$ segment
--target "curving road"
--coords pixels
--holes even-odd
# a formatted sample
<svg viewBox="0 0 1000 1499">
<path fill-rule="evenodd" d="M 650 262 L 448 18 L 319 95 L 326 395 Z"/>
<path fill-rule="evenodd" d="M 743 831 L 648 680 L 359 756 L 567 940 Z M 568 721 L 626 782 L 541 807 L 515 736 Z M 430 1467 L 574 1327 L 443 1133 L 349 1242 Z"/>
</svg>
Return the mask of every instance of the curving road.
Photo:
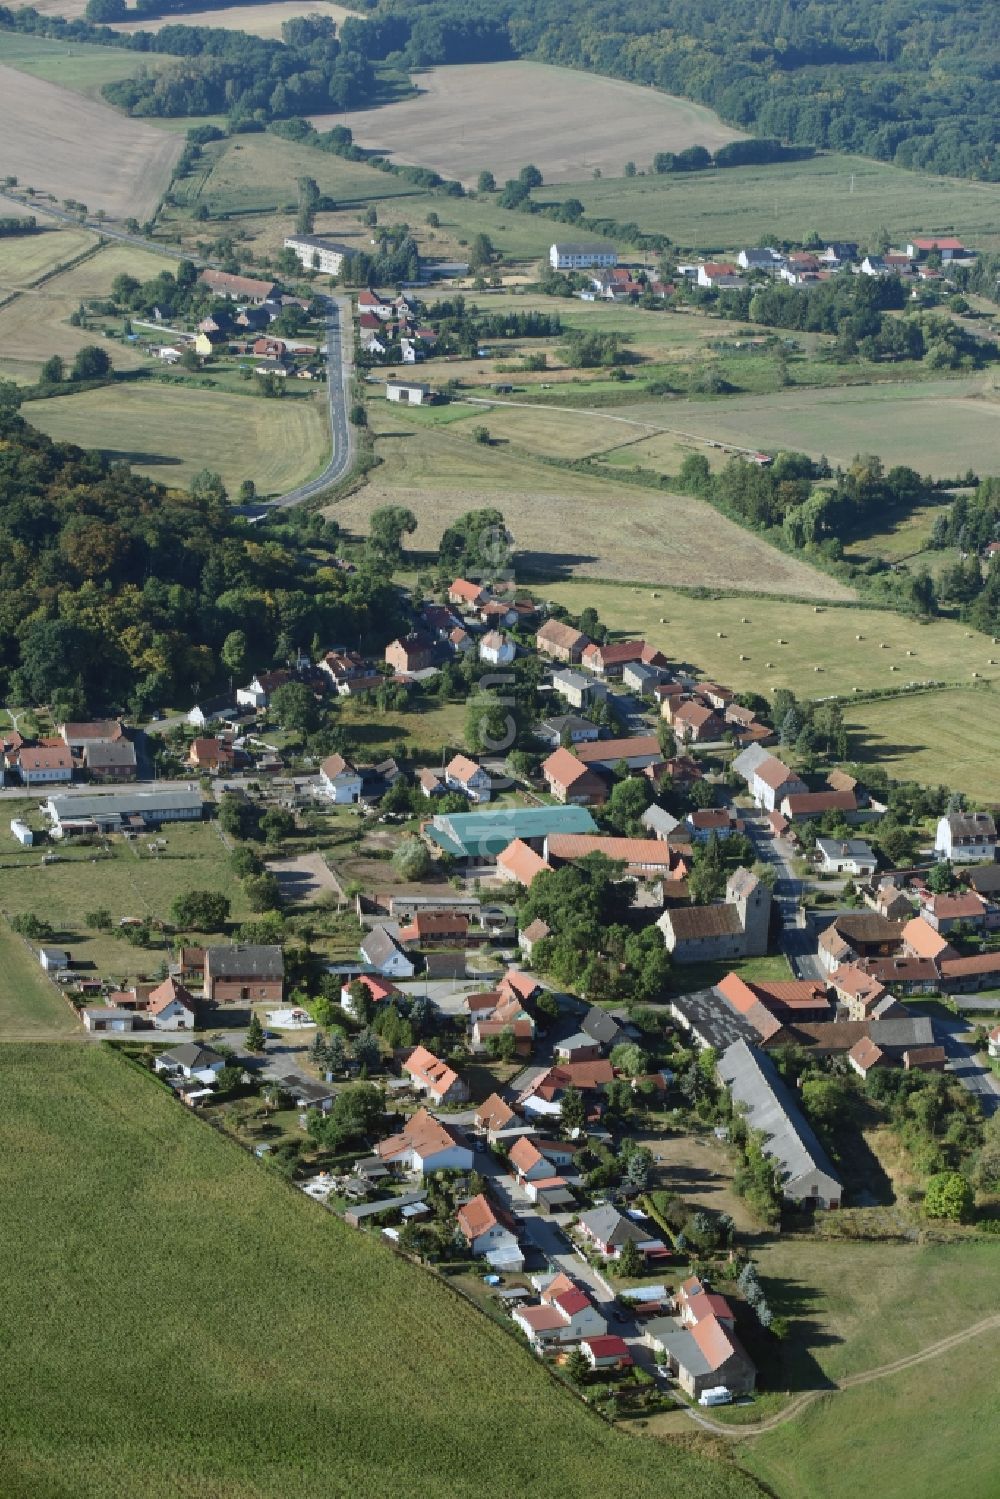
<svg viewBox="0 0 1000 1499">
<path fill-rule="evenodd" d="M 350 382 L 353 371 L 353 323 L 351 302 L 349 297 L 329 297 L 326 333 L 327 390 L 330 431 L 330 455 L 322 471 L 314 478 L 284 494 L 263 502 L 255 509 L 258 515 L 277 508 L 290 508 L 320 495 L 348 473 L 354 459 L 354 437 L 348 417 Z M 105 238 L 155 252 L 174 260 L 178 259 L 179 250 L 141 234 L 137 235 L 86 219 L 82 226 Z M 81 226 L 80 216 L 53 206 L 0 192 L 0 196 L 22 211 L 47 214 L 61 222 Z M 216 262 L 191 257 L 196 266 L 219 269 Z"/>
</svg>

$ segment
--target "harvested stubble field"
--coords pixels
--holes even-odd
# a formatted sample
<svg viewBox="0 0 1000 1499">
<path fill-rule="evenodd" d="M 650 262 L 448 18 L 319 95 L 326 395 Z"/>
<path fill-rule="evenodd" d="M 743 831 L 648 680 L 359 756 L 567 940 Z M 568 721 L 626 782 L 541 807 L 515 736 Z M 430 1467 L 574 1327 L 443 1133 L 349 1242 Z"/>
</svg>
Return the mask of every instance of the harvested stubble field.
<svg viewBox="0 0 1000 1499">
<path fill-rule="evenodd" d="M 469 507 L 500 507 L 515 536 L 520 564 L 547 577 L 566 575 L 719 585 L 753 591 L 766 590 L 806 597 L 851 597 L 849 591 L 744 531 L 696 498 L 623 485 L 620 489 L 517 454 L 500 445 L 492 449 L 474 441 L 475 422 L 437 423 L 432 409 L 429 422 L 376 399 L 369 404 L 369 418 L 381 463 L 364 486 L 329 509 L 330 516 L 354 532 L 364 532 L 373 509 L 396 502 L 412 508 L 420 523 L 412 545 L 433 553 L 446 526 Z M 481 424 L 489 425 L 490 413 L 484 411 Z"/>
<path fill-rule="evenodd" d="M 883 700 L 856 705 L 846 713 L 852 759 L 882 764 L 893 776 L 952 787 L 983 801 L 1000 801 L 1000 768 L 995 750 L 1000 738 L 1000 696 L 996 692 L 976 690 L 925 693 L 889 701 Z"/>
<path fill-rule="evenodd" d="M 244 479 L 253 479 L 261 497 L 282 493 L 309 479 L 322 465 L 328 451 L 329 438 L 323 394 L 274 400 L 177 384 L 147 382 L 129 385 L 117 384 L 81 394 L 33 403 L 24 409 L 29 421 L 57 440 L 102 450 L 132 465 L 135 470 L 171 487 L 186 487 L 195 473 L 209 465 L 234 493 Z"/>
<path fill-rule="evenodd" d="M 640 402 L 619 412 L 712 439 L 751 448 L 801 450 L 816 458 L 825 454 L 832 463 L 847 466 L 857 454 L 877 453 L 888 467 L 903 463 L 933 477 L 952 477 L 970 467 L 984 475 L 996 471 L 1000 449 L 1000 396 L 991 373 L 961 378 L 832 388 L 824 390 L 787 389 L 763 396 L 733 396 L 711 401 Z"/>
<path fill-rule="evenodd" d="M 41 278 L 50 274 L 56 266 L 66 263 L 97 243 L 96 237 L 86 229 L 50 227 L 44 216 L 39 215 L 41 231 L 30 235 L 0 239 L 0 291 L 32 287 Z M 16 208 L 5 199 L 2 205 L 2 212 L 28 213 L 27 209 Z"/>
<path fill-rule="evenodd" d="M 636 222 L 647 232 L 667 233 L 676 245 L 707 251 L 728 250 L 779 239 L 799 243 L 812 232 L 838 239 L 870 241 L 881 225 L 886 227 L 896 243 L 904 244 L 913 233 L 958 232 L 976 250 L 1000 247 L 1000 184 L 959 180 L 906 170 L 860 157 L 827 154 L 808 161 L 656 176 L 649 165 L 655 152 L 666 148 L 655 135 L 635 142 L 631 155 L 647 175 L 594 180 L 586 173 L 558 196 L 578 196 L 589 214 Z M 540 201 L 551 201 L 553 195 L 544 186 L 532 195 Z"/>
<path fill-rule="evenodd" d="M 345 116 L 313 117 L 318 126 L 347 122 L 360 144 L 387 150 L 399 161 L 425 166 L 473 186 L 481 168 L 491 169 L 499 182 L 515 175 L 526 162 L 536 163 L 548 183 L 575 180 L 596 170 L 619 174 L 645 141 L 656 141 L 655 150 L 682 149 L 696 143 L 712 148 L 742 137 L 705 107 L 638 85 L 537 62 L 515 61 L 433 68 L 414 76 L 419 96 L 378 108 L 355 111 Z"/>
<path fill-rule="evenodd" d="M 268 39 L 281 40 L 283 22 L 314 13 L 331 20 L 338 26 L 354 13 L 345 7 L 320 0 L 266 0 L 259 4 L 236 4 L 222 8 L 213 8 L 202 11 L 183 11 L 182 23 L 188 26 L 238 30 Z M 114 30 L 122 32 L 142 31 L 156 33 L 165 26 L 177 23 L 177 14 L 115 24 Z M 53 0 L 56 6 L 77 4 L 79 0 Z M 69 14 L 68 10 L 59 8 L 56 13 Z"/>
<path fill-rule="evenodd" d="M 969 682 L 974 671 L 985 681 L 1000 680 L 1000 665 L 989 667 L 990 658 L 1000 661 L 1000 647 L 993 647 L 990 638 L 945 619 L 924 623 L 890 611 L 843 607 L 825 608 L 795 601 L 725 596 L 699 598 L 665 589 L 656 598 L 649 590 L 595 583 L 559 582 L 545 585 L 544 594 L 576 612 L 591 604 L 608 627 L 625 638 L 641 636 L 656 644 L 669 657 L 737 690 L 772 691 L 781 685 L 807 697 L 852 693 L 855 686 L 863 690 L 903 688 L 910 680 Z M 937 729 L 931 712 L 916 743 L 932 742 Z M 912 701 L 905 697 L 881 705 L 890 716 Z M 852 718 L 867 707 L 851 711 Z"/>
<path fill-rule="evenodd" d="M 141 121 L 122 117 L 108 106 L 10 66 L 0 65 L 0 139 L 3 143 L 3 171 L 18 176 L 20 183 L 86 203 L 91 213 L 102 209 L 113 218 L 133 216 L 141 220 L 151 217 L 167 187 L 184 142 Z M 128 59 L 134 71 L 136 59 Z"/>
<path fill-rule="evenodd" d="M 642 1445 L 607 1425 L 552 1383 L 535 1358 L 431 1276 L 394 1255 L 378 1238 L 350 1229 L 195 1117 L 110 1047 L 1 1047 L 0 1190 L 19 1210 L 9 1218 L 0 1303 L 6 1390 L 0 1457 L 10 1493 L 172 1499 L 179 1493 L 252 1499 L 366 1499 L 391 1493 L 469 1499 L 495 1487 L 498 1432 L 503 1432 L 504 1490 L 524 1496 L 538 1491 L 543 1452 L 544 1490 L 553 1499 L 627 1490 L 639 1499 L 749 1499 L 756 1485 L 732 1465 L 695 1456 L 688 1448 Z M 109 1264 L 156 1266 L 156 1307 L 101 1293 Z M 156 1397 L 137 1405 L 136 1392 L 156 1386 Z"/>
</svg>

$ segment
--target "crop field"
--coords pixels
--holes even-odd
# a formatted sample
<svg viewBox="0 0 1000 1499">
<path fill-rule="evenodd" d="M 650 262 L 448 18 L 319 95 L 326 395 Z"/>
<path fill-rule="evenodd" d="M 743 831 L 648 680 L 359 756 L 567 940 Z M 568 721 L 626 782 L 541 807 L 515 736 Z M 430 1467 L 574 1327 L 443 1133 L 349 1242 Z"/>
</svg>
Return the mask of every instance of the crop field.
<svg viewBox="0 0 1000 1499">
<path fill-rule="evenodd" d="M 64 1038 L 79 1029 L 68 1003 L 44 974 L 33 951 L 0 918 L 0 1044 L 15 1041 L 32 1041 Z"/>
<path fill-rule="evenodd" d="M 165 270 L 175 271 L 177 258 L 168 254 L 145 250 L 136 246 L 108 241 L 97 254 L 54 279 L 51 284 L 58 292 L 79 300 L 97 299 L 109 295 L 112 283 L 118 275 L 126 273 L 142 281 L 153 279 Z"/>
<path fill-rule="evenodd" d="M 767 396 L 734 396 L 711 401 L 640 402 L 619 412 L 712 439 L 764 450 L 790 449 L 806 452 L 817 458 L 824 453 L 833 464 L 848 465 L 857 454 L 877 453 L 887 465 L 906 464 L 933 477 L 951 477 L 969 467 L 985 475 L 996 471 L 1000 452 L 1000 395 L 990 373 L 965 378 L 814 390 L 786 390 Z"/>
<path fill-rule="evenodd" d="M 338 26 L 354 12 L 339 5 L 329 4 L 324 0 L 266 0 L 258 4 L 236 4 L 223 8 L 213 8 L 202 11 L 184 11 L 183 24 L 195 27 L 207 27 L 238 30 L 269 39 L 281 40 L 281 28 L 284 21 L 310 14 L 318 14 L 335 22 Z M 114 30 L 125 32 L 145 31 L 155 33 L 167 25 L 177 24 L 176 14 L 115 24 Z M 60 7 L 55 13 L 70 14 L 61 8 L 62 0 L 55 0 Z M 76 5 L 79 0 L 64 0 L 69 5 Z"/>
<path fill-rule="evenodd" d="M 947 784 L 983 801 L 1000 801 L 1000 770 L 995 749 L 1000 739 L 1000 698 L 995 691 L 960 690 L 930 692 L 900 699 L 859 704 L 846 713 L 852 759 L 873 761 L 885 766 L 892 776 L 912 778 L 928 784 Z"/>
<path fill-rule="evenodd" d="M 90 931 L 86 924 L 86 914 L 101 906 L 108 908 L 115 923 L 123 916 L 168 919 L 173 896 L 190 888 L 223 891 L 231 899 L 235 921 L 249 915 L 240 887 L 227 868 L 226 851 L 213 824 L 191 824 L 171 826 L 164 834 L 167 850 L 153 856 L 144 841 L 112 841 L 112 855 L 95 860 L 91 850 L 79 849 L 61 852 L 60 863 L 44 865 L 39 849 L 19 851 L 15 857 L 4 847 L 3 908 L 9 915 L 42 914 L 56 930 L 56 944 L 70 948 L 75 962 L 97 974 L 119 978 L 155 971 L 165 954 L 134 947 L 112 933 Z M 6 981 L 0 976 L 0 997 L 5 993 Z M 16 859 L 16 873 L 10 866 Z"/>
<path fill-rule="evenodd" d="M 648 590 L 596 583 L 556 582 L 545 585 L 545 594 L 577 613 L 590 603 L 608 627 L 625 638 L 641 636 L 656 644 L 673 661 L 684 664 L 737 690 L 771 691 L 782 685 L 806 697 L 851 693 L 854 689 L 901 688 L 914 679 L 969 683 L 975 671 L 982 680 L 1000 682 L 1000 647 L 993 647 L 990 638 L 945 619 L 922 623 L 890 611 L 845 607 L 824 608 L 796 601 L 718 596 L 701 599 L 664 589 L 655 596 Z M 853 708 L 849 715 L 852 720 L 874 708 L 891 716 L 905 710 L 910 698 Z M 928 714 L 918 745 L 933 738 L 933 714 Z"/>
<path fill-rule="evenodd" d="M 729 250 L 782 238 L 799 244 L 811 233 L 866 243 L 884 225 L 896 244 L 904 244 L 912 233 L 956 232 L 976 250 L 1000 247 L 1000 184 L 959 180 L 913 172 L 860 157 L 827 154 L 808 161 L 659 176 L 652 173 L 651 160 L 656 151 L 672 148 L 653 134 L 636 141 L 630 154 L 646 175 L 593 180 L 588 169 L 569 188 L 560 187 L 559 197 L 577 196 L 589 214 L 637 222 L 643 230 L 668 234 L 676 245 L 707 251 Z M 544 186 L 533 194 L 540 201 L 551 201 L 552 195 Z"/>
<path fill-rule="evenodd" d="M 50 228 L 43 217 L 41 232 L 25 236 L 0 239 L 0 293 L 13 289 L 31 287 L 41 278 L 50 274 L 55 267 L 72 259 L 97 243 L 95 236 L 83 228 Z M 5 200 L 2 211 L 7 212 L 7 204 Z"/>
<path fill-rule="evenodd" d="M 323 394 L 317 391 L 307 398 L 268 400 L 258 396 L 205 390 L 198 387 L 152 382 L 139 385 L 115 385 L 80 394 L 33 403 L 25 409 L 30 422 L 57 440 L 73 442 L 84 448 L 99 448 L 169 487 L 186 487 L 194 474 L 209 464 L 233 492 L 246 477 L 254 480 L 260 497 L 283 492 L 310 478 L 321 466 L 327 454 L 328 432 Z"/>
<path fill-rule="evenodd" d="M 43 77 L 2 64 L 11 35 L 5 32 L 0 39 L 0 138 L 3 142 L 3 170 L 17 176 L 21 184 L 86 203 L 91 213 L 101 208 L 113 218 L 135 217 L 141 220 L 151 217 L 167 187 L 183 144 L 179 138 L 138 120 L 126 118 L 95 99 L 84 97 Z M 127 60 L 134 71 L 136 58 L 112 51 L 114 61 Z M 67 68 L 79 60 L 75 56 L 66 58 Z"/>
<path fill-rule="evenodd" d="M 623 485 L 621 490 L 497 446 L 488 448 L 474 440 L 474 422 L 438 423 L 435 414 L 405 413 L 376 398 L 369 405 L 369 418 L 381 463 L 364 486 L 327 512 L 341 524 L 357 532 L 365 531 L 371 511 L 386 502 L 411 506 L 420 524 L 412 544 L 423 551 L 434 552 L 444 528 L 458 515 L 473 506 L 500 507 L 514 533 L 521 566 L 547 577 L 570 575 L 643 580 L 680 579 L 689 584 L 716 584 L 753 591 L 768 590 L 807 597 L 851 595 L 846 589 L 727 521 L 698 499 Z M 491 413 L 484 411 L 482 424 L 489 426 Z"/>
<path fill-rule="evenodd" d="M 414 76 L 420 96 L 383 107 L 356 111 L 344 116 L 313 117 L 316 124 L 348 123 L 360 145 L 388 150 L 397 160 L 428 167 L 473 186 L 480 170 L 488 167 L 501 183 L 530 161 L 537 165 L 548 182 L 574 181 L 595 171 L 622 173 L 626 161 L 640 155 L 643 144 L 655 142 L 655 150 L 678 150 L 697 143 L 713 148 L 741 136 L 703 106 L 637 85 L 536 62 L 518 61 L 433 68 Z"/>
<path fill-rule="evenodd" d="M 109 1047 L 81 1046 L 0 1049 L 0 1190 L 19 1206 L 8 1225 L 0 1315 L 7 1378 L 0 1457 L 10 1493 L 69 1492 L 92 1499 L 135 1493 L 154 1499 L 185 1493 L 241 1499 L 331 1499 L 406 1494 L 469 1499 L 495 1486 L 499 1431 L 505 1489 L 514 1495 L 536 1493 L 544 1453 L 544 1489 L 551 1499 L 625 1490 L 639 1499 L 750 1499 L 754 1483 L 730 1464 L 697 1457 L 684 1448 L 644 1445 L 605 1424 L 550 1381 L 536 1359 L 436 1280 L 336 1219 L 186 1111 Z M 137 1307 L 134 1296 L 104 1294 L 108 1265 L 155 1266 L 156 1306 Z M 154 1387 L 157 1395 L 136 1405 L 136 1391 Z"/>
</svg>

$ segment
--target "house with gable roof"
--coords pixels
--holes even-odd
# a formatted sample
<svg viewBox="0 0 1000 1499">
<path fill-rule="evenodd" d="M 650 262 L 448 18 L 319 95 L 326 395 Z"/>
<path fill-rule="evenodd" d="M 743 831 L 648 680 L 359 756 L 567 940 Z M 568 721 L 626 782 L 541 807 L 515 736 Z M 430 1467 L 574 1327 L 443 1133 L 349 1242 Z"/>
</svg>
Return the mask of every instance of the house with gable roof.
<svg viewBox="0 0 1000 1499">
<path fill-rule="evenodd" d="M 194 1030 L 196 1023 L 196 1005 L 193 997 L 185 986 L 172 977 L 168 978 L 150 993 L 146 1013 L 158 1030 Z"/>
<path fill-rule="evenodd" d="M 417 1045 L 402 1064 L 402 1070 L 411 1079 L 411 1085 L 415 1091 L 425 1093 L 438 1105 L 462 1102 L 469 1098 L 468 1084 L 446 1063 L 438 1058 L 425 1047 Z"/>
</svg>

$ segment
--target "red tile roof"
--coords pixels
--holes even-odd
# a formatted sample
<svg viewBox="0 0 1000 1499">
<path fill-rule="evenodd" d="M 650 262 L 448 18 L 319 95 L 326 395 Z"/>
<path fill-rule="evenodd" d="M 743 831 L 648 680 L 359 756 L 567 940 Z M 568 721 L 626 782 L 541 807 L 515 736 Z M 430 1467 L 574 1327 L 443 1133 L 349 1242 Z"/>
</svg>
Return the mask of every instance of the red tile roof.
<svg viewBox="0 0 1000 1499">
<path fill-rule="evenodd" d="M 498 869 L 505 871 L 519 883 L 529 887 L 537 874 L 552 868 L 549 864 L 527 844 L 522 839 L 515 839 L 498 855 L 497 862 Z"/>
</svg>

